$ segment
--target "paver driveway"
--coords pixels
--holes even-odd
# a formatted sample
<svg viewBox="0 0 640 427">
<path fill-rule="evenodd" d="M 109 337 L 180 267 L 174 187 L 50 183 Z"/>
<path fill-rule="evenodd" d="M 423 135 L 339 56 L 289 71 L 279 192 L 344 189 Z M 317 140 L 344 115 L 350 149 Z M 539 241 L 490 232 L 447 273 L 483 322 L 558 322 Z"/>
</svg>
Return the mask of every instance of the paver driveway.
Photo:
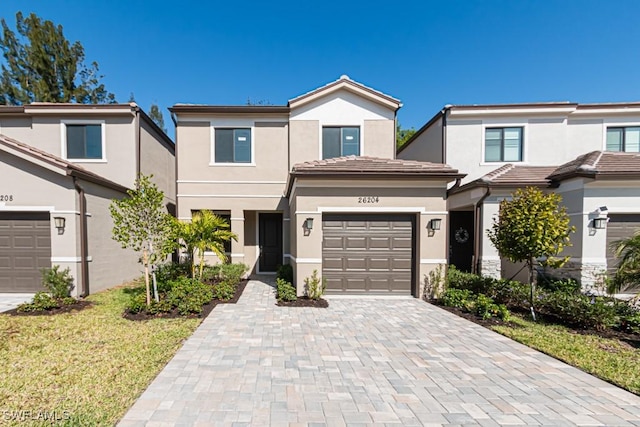
<svg viewBox="0 0 640 427">
<path fill-rule="evenodd" d="M 294 426 L 389 425 L 550 425 L 598 425 L 617 426 L 640 425 L 640 398 L 567 365 L 417 299 L 330 299 L 329 309 L 284 308 L 276 307 L 272 287 L 258 281 L 250 281 L 238 305 L 218 305 L 123 418 L 120 426 L 217 425 Z"/>
</svg>

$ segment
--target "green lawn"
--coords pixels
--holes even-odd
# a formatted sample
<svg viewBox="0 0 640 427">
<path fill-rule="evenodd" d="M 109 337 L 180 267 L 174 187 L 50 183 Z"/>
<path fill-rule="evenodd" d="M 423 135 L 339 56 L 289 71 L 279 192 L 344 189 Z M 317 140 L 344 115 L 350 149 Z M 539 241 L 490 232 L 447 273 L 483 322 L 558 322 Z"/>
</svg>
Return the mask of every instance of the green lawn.
<svg viewBox="0 0 640 427">
<path fill-rule="evenodd" d="M 189 337 L 200 323 L 202 319 L 162 319 L 134 322 L 121 318 L 128 297 L 120 287 L 88 297 L 95 305 L 82 311 L 52 316 L 11 317 L 0 313 L 0 425 L 50 425 L 52 423 L 34 420 L 38 416 L 57 416 L 68 419 L 65 424 L 71 426 L 114 425 L 175 353 L 185 339 Z M 20 422 L 14 419 L 22 417 Z"/>
<path fill-rule="evenodd" d="M 562 326 L 540 323 L 535 323 L 515 316 L 511 319 L 514 326 L 494 326 L 492 329 L 519 342 L 579 368 L 602 379 L 617 385 L 636 394 L 640 394 L 640 350 L 622 341 L 615 339 L 607 339 L 596 336 L 578 334 Z"/>
</svg>

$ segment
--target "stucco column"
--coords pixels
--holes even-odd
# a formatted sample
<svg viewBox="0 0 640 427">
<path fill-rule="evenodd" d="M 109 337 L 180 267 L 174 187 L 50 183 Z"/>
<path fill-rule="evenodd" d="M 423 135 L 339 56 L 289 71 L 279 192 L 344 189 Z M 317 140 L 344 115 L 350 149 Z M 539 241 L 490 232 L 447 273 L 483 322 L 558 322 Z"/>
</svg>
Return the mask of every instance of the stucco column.
<svg viewBox="0 0 640 427">
<path fill-rule="evenodd" d="M 245 223 L 244 211 L 240 209 L 235 209 L 231 211 L 231 231 L 237 235 L 237 241 L 232 240 L 231 245 L 231 262 L 236 263 L 246 263 L 245 259 L 244 250 L 245 237 L 244 234 L 244 221 Z"/>
</svg>

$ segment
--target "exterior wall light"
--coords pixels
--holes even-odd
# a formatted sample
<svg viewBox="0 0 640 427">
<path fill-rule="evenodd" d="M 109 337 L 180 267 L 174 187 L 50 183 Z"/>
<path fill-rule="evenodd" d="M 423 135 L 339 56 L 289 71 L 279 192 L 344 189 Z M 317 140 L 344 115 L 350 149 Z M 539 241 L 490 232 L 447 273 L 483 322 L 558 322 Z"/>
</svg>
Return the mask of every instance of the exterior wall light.
<svg viewBox="0 0 640 427">
<path fill-rule="evenodd" d="M 314 219 L 312 218 L 307 218 L 304 222 L 303 227 L 307 230 L 311 230 L 313 229 L 313 225 Z"/>
<path fill-rule="evenodd" d="M 604 229 L 606 228 L 607 218 L 594 218 L 593 221 L 593 228 L 596 229 Z"/>
<path fill-rule="evenodd" d="M 440 218 L 434 218 L 430 220 L 428 225 L 428 229 L 434 231 L 439 230 L 441 229 L 441 225 L 442 219 Z"/>
<path fill-rule="evenodd" d="M 63 234 L 64 232 L 66 219 L 63 217 L 54 217 L 54 224 L 58 231 L 58 234 Z"/>
</svg>

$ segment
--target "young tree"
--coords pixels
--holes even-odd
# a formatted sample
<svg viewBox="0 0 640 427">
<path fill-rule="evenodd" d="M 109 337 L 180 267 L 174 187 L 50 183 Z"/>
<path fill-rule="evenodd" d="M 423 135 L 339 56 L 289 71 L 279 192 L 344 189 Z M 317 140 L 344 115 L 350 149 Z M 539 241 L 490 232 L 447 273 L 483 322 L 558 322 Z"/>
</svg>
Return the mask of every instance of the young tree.
<svg viewBox="0 0 640 427">
<path fill-rule="evenodd" d="M 32 12 L 26 19 L 19 11 L 16 15 L 16 33 L 10 29 L 4 19 L 0 20 L 2 31 L 0 38 L 0 48 L 3 52 L 4 62 L 1 67 L 0 84 L 0 104 L 20 105 L 38 101 L 42 102 L 111 103 L 115 102 L 115 96 L 108 92 L 100 81 L 103 76 L 99 74 L 97 62 L 93 62 L 88 66 L 84 64 L 85 55 L 83 46 L 77 41 L 72 44 L 64 37 L 62 26 L 48 20 L 44 21 Z"/>
<path fill-rule="evenodd" d="M 140 260 L 144 266 L 147 297 L 147 306 L 151 301 L 149 279 L 149 268 L 164 260 L 176 247 L 175 238 L 176 234 L 174 218 L 167 211 L 163 203 L 165 195 L 150 180 L 151 176 L 140 175 L 136 182 L 136 189 L 128 191 L 128 197 L 118 200 L 112 200 L 109 209 L 114 222 L 113 239 L 121 243 L 123 248 L 130 248 L 142 254 Z M 154 278 L 154 295 L 157 302 L 158 296 Z"/>
<path fill-rule="evenodd" d="M 525 262 L 528 268 L 530 289 L 530 305 L 532 315 L 535 321 L 534 298 L 535 288 L 534 265 L 538 258 L 546 258 L 541 263 L 557 268 L 565 264 L 569 257 L 561 259 L 553 258 L 563 251 L 564 247 L 570 246 L 570 234 L 575 231 L 575 227 L 569 225 L 569 217 L 564 206 L 560 206 L 561 196 L 555 193 L 545 194 L 537 188 L 530 187 L 525 189 L 518 189 L 513 195 L 512 200 L 503 200 L 500 204 L 500 211 L 498 217 L 493 220 L 492 230 L 488 230 L 488 237 L 501 255 L 513 262 Z"/>
<path fill-rule="evenodd" d="M 192 277 L 195 278 L 195 264 L 194 253 L 197 252 L 199 260 L 199 278 L 201 280 L 204 266 L 204 255 L 205 251 L 212 250 L 221 262 L 226 262 L 227 257 L 225 253 L 224 244 L 232 239 L 237 241 L 237 235 L 231 232 L 229 223 L 223 218 L 214 214 L 211 211 L 205 210 L 194 214 L 191 223 L 180 223 L 180 227 L 179 236 L 184 242 L 185 249 L 191 258 L 192 272 Z"/>
<path fill-rule="evenodd" d="M 165 127 L 163 115 L 160 109 L 157 104 L 152 104 L 150 107 L 149 112 L 149 116 L 160 129 L 162 129 L 166 134 L 167 130 Z"/>
</svg>

